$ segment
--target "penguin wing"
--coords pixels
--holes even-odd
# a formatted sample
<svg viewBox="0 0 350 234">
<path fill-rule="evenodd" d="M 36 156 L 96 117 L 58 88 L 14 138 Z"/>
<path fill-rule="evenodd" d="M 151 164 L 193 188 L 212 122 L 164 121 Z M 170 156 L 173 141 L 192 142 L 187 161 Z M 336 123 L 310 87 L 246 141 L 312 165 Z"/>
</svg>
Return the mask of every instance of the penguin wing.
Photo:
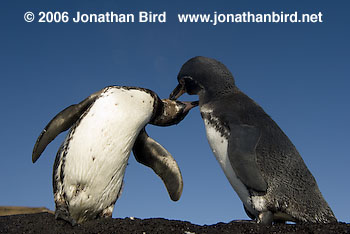
<svg viewBox="0 0 350 234">
<path fill-rule="evenodd" d="M 177 163 L 170 153 L 161 145 L 153 139 L 149 137 L 144 127 L 139 134 L 135 142 L 133 149 L 133 153 L 135 157 L 138 162 L 149 167 L 161 178 L 165 185 L 169 194 L 170 198 L 174 201 L 179 200 L 181 196 L 183 188 L 183 181 L 181 173 Z"/>
<path fill-rule="evenodd" d="M 240 180 L 248 187 L 254 190 L 259 191 L 266 192 L 267 188 L 267 184 L 262 175 L 257 163 L 256 152 L 256 147 L 259 141 L 261 136 L 260 132 L 256 127 L 248 125 L 243 124 L 239 125 L 235 124 L 230 124 L 230 135 L 228 141 L 228 154 L 229 160 L 233 169 Z"/>
<path fill-rule="evenodd" d="M 57 135 L 64 131 L 68 130 L 79 118 L 91 105 L 103 91 L 104 89 L 91 95 L 78 104 L 72 105 L 66 108 L 56 115 L 47 125 L 41 133 L 38 138 L 34 146 L 32 154 L 32 160 L 34 164 L 49 143 L 54 140 Z"/>
</svg>

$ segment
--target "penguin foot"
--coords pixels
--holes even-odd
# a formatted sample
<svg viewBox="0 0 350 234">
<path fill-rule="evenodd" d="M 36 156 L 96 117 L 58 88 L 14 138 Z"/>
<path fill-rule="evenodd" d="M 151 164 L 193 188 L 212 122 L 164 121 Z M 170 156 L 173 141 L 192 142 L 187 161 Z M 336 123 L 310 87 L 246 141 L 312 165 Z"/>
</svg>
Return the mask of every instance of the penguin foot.
<svg viewBox="0 0 350 234">
<path fill-rule="evenodd" d="M 65 209 L 62 207 L 57 207 L 55 211 L 55 219 L 57 220 L 62 219 L 60 220 L 64 220 L 68 222 L 73 226 L 76 226 L 77 224 L 77 223 L 70 215 L 67 209 Z"/>
<path fill-rule="evenodd" d="M 272 212 L 270 211 L 266 211 L 259 213 L 257 221 L 257 223 L 260 223 L 266 225 L 271 225 L 273 221 L 273 217 L 274 217 Z"/>
<path fill-rule="evenodd" d="M 99 217 L 102 218 L 112 218 L 112 215 L 114 207 L 114 203 L 111 204 L 113 205 L 111 205 L 102 211 L 102 213 L 100 213 Z"/>
</svg>

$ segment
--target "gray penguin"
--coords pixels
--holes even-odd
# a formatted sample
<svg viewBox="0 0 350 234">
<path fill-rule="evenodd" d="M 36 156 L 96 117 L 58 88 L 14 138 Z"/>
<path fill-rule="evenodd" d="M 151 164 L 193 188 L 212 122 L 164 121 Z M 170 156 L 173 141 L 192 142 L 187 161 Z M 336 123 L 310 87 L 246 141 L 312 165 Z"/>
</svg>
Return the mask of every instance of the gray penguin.
<svg viewBox="0 0 350 234">
<path fill-rule="evenodd" d="M 175 100 L 185 92 L 191 95 L 198 95 L 201 115 L 204 121 L 208 141 L 215 156 L 227 178 L 243 203 L 246 212 L 250 218 L 256 219 L 258 223 L 270 224 L 274 222 L 283 222 L 287 221 L 298 222 L 327 223 L 337 221 L 331 209 L 323 197 L 313 176 L 310 172 L 293 144 L 280 128 L 260 106 L 238 89 L 231 73 L 225 66 L 217 60 L 205 57 L 194 57 L 186 62 L 182 67 L 177 77 L 179 84 L 170 95 L 170 99 Z"/>
<path fill-rule="evenodd" d="M 121 193 L 124 175 L 129 156 L 132 149 L 137 161 L 153 169 L 156 174 L 160 176 L 164 183 L 172 200 L 177 201 L 182 194 L 183 184 L 181 173 L 176 162 L 169 152 L 146 133 L 145 127 L 148 123 L 160 126 L 166 126 L 179 123 L 197 103 L 181 102 L 167 99 L 161 100 L 153 91 L 143 88 L 119 86 L 109 86 L 93 94 L 78 104 L 69 106 L 54 117 L 47 125 L 38 138 L 33 150 L 32 161 L 36 161 L 49 143 L 60 133 L 69 129 L 70 131 L 59 149 L 54 163 L 53 182 L 54 199 L 56 206 L 55 215 L 57 219 L 63 219 L 74 225 L 82 222 L 100 217 L 111 217 L 115 203 Z"/>
</svg>

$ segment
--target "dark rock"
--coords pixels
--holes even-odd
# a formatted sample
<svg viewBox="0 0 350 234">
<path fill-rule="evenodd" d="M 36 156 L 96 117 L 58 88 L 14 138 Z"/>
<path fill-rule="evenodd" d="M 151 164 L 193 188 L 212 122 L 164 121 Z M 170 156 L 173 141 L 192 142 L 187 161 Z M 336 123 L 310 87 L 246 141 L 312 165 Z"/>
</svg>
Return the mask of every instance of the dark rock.
<svg viewBox="0 0 350 234">
<path fill-rule="evenodd" d="M 73 227 L 64 221 L 60 220 L 55 220 L 54 215 L 49 213 L 40 213 L 36 214 L 30 214 L 6 216 L 0 217 L 0 233 L 46 233 L 44 234 L 57 233 L 75 234 L 84 233 L 114 233 L 123 234 L 138 233 L 161 234 L 165 233 L 169 234 L 176 233 L 186 234 L 217 233 L 234 233 L 238 234 L 243 233 L 281 233 L 285 234 L 292 233 L 311 233 L 324 234 L 335 233 L 339 234 L 344 233 L 350 233 L 350 224 L 343 223 L 323 224 L 276 224 L 271 226 L 258 224 L 245 221 L 233 221 L 229 223 L 219 223 L 212 225 L 196 225 L 185 221 L 169 220 L 161 218 L 141 219 L 136 218 L 114 219 L 100 219 L 86 222 L 82 224 Z"/>
</svg>

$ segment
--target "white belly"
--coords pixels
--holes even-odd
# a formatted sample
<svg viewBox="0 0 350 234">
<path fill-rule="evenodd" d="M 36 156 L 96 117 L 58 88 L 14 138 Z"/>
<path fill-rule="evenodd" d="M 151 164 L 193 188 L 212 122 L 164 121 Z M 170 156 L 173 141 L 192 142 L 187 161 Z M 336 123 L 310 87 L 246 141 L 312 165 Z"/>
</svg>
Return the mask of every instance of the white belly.
<svg viewBox="0 0 350 234">
<path fill-rule="evenodd" d="M 205 125 L 207 137 L 210 146 L 216 158 L 225 174 L 231 185 L 238 195 L 242 201 L 246 206 L 250 206 L 251 202 L 249 193 L 246 187 L 236 175 L 230 163 L 228 156 L 228 140 L 219 133 L 212 125 L 205 120 Z"/>
<path fill-rule="evenodd" d="M 99 212 L 114 203 L 121 188 L 123 181 L 124 174 L 128 159 L 134 143 L 139 132 L 150 120 L 152 113 L 154 100 L 149 94 L 136 90 L 125 90 L 121 88 L 110 88 L 99 98 L 98 98 L 91 108 L 78 124 L 75 130 L 66 137 L 70 137 L 67 153 L 65 157 L 64 168 L 63 188 L 68 202 L 71 215 L 87 212 Z"/>
</svg>

